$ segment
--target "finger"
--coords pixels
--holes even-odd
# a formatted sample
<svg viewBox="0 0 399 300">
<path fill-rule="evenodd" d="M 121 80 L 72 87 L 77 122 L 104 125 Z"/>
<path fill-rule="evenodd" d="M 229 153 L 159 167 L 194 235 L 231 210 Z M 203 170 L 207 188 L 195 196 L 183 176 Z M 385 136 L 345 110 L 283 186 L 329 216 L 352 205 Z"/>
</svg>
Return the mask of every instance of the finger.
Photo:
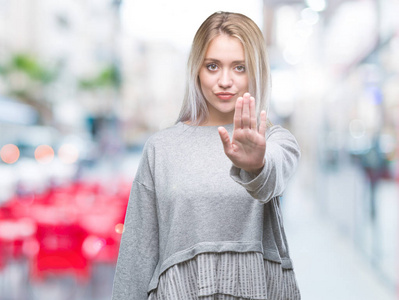
<svg viewBox="0 0 399 300">
<path fill-rule="evenodd" d="M 243 97 L 243 101 L 242 118 L 242 128 L 249 128 L 250 126 L 250 108 L 249 110 L 250 95 L 249 93 L 245 93 Z"/>
<path fill-rule="evenodd" d="M 254 97 L 250 97 L 250 125 L 251 129 L 257 130 L 257 119 L 255 105 L 255 99 Z"/>
<path fill-rule="evenodd" d="M 236 102 L 234 118 L 234 125 L 235 129 L 238 128 L 242 129 L 242 121 L 241 117 L 242 113 L 243 101 L 242 102 L 243 98 L 241 97 L 239 97 Z"/>
<path fill-rule="evenodd" d="M 266 131 L 267 127 L 266 122 L 267 124 L 267 116 L 266 111 L 263 110 L 260 115 L 260 120 L 259 133 L 263 136 L 265 136 Z"/>
<path fill-rule="evenodd" d="M 218 131 L 222 142 L 225 153 L 228 153 L 230 149 L 231 145 L 230 143 L 230 139 L 229 135 L 227 131 L 224 127 L 218 127 Z"/>
</svg>

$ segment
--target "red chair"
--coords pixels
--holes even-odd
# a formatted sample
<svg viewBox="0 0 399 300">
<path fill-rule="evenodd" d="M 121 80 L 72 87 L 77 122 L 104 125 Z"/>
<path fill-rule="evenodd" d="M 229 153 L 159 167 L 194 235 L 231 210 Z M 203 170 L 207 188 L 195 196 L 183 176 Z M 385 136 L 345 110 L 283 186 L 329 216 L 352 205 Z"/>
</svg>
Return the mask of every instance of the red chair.
<svg viewBox="0 0 399 300">
<path fill-rule="evenodd" d="M 35 234 L 37 229 L 36 223 L 32 219 L 26 218 L 14 219 L 16 218 L 8 218 L 6 219 L 0 219 L 0 242 L 1 246 L 0 250 L 0 254 L 3 258 L 3 262 L 9 260 L 16 260 L 22 258 L 25 254 L 26 247 L 24 247 L 25 241 L 32 238 Z"/>
<path fill-rule="evenodd" d="M 93 207 L 91 211 L 83 213 L 79 218 L 79 223 L 89 234 L 85 241 L 84 240 L 83 249 L 84 253 L 89 260 L 94 263 L 116 263 L 119 249 L 119 245 L 122 231 L 120 227 L 122 224 L 125 212 L 125 208 L 117 203 L 112 204 L 110 203 L 98 202 L 95 207 Z"/>
<path fill-rule="evenodd" d="M 3 251 L 4 247 L 3 243 L 0 239 L 0 274 L 5 267 L 6 265 L 6 262 Z"/>
<path fill-rule="evenodd" d="M 61 275 L 70 274 L 76 277 L 80 281 L 85 283 L 88 279 L 90 274 L 88 261 L 82 251 L 82 245 L 87 234 L 81 227 L 74 224 L 39 224 L 36 237 L 39 244 L 39 249 L 37 254 L 33 258 L 30 265 L 31 275 L 34 280 L 41 280 L 50 275 Z"/>
</svg>

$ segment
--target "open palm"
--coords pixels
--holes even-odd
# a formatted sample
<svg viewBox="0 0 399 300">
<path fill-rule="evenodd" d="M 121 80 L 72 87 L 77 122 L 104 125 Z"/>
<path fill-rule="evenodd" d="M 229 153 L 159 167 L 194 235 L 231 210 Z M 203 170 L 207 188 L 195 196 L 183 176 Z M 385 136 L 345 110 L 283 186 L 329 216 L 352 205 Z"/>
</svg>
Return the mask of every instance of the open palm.
<svg viewBox="0 0 399 300">
<path fill-rule="evenodd" d="M 266 112 L 262 110 L 259 130 L 257 127 L 257 121 L 255 109 L 255 100 L 249 93 L 245 93 L 242 97 L 238 98 L 235 107 L 233 136 L 231 142 L 227 130 L 223 127 L 218 128 L 223 145 L 225 153 L 236 167 L 241 168 L 248 172 L 255 173 L 259 173 L 265 162 L 266 140 L 265 136 L 266 128 Z"/>
</svg>

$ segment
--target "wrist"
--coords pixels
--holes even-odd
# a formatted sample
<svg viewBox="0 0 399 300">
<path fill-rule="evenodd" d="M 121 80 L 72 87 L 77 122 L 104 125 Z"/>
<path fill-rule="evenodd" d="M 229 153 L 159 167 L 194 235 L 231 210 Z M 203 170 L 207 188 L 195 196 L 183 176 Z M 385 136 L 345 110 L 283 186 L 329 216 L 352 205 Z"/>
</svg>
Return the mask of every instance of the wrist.
<svg viewBox="0 0 399 300">
<path fill-rule="evenodd" d="M 265 158 L 264 158 L 261 166 L 253 169 L 244 169 L 245 171 L 254 175 L 257 176 L 261 173 L 264 167 L 266 160 L 265 162 Z"/>
</svg>

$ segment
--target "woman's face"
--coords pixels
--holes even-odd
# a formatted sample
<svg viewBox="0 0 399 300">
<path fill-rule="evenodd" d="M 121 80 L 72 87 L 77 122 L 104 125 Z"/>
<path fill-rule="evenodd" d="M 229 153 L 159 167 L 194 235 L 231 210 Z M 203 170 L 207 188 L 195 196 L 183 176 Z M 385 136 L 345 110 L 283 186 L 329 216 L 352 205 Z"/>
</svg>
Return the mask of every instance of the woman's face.
<svg viewBox="0 0 399 300">
<path fill-rule="evenodd" d="M 248 91 L 248 75 L 245 66 L 245 55 L 243 47 L 240 41 L 236 38 L 221 34 L 212 40 L 206 52 L 204 62 L 200 69 L 199 76 L 202 92 L 206 99 L 209 112 L 209 118 L 206 125 L 221 125 L 233 122 L 236 99 Z"/>
</svg>

